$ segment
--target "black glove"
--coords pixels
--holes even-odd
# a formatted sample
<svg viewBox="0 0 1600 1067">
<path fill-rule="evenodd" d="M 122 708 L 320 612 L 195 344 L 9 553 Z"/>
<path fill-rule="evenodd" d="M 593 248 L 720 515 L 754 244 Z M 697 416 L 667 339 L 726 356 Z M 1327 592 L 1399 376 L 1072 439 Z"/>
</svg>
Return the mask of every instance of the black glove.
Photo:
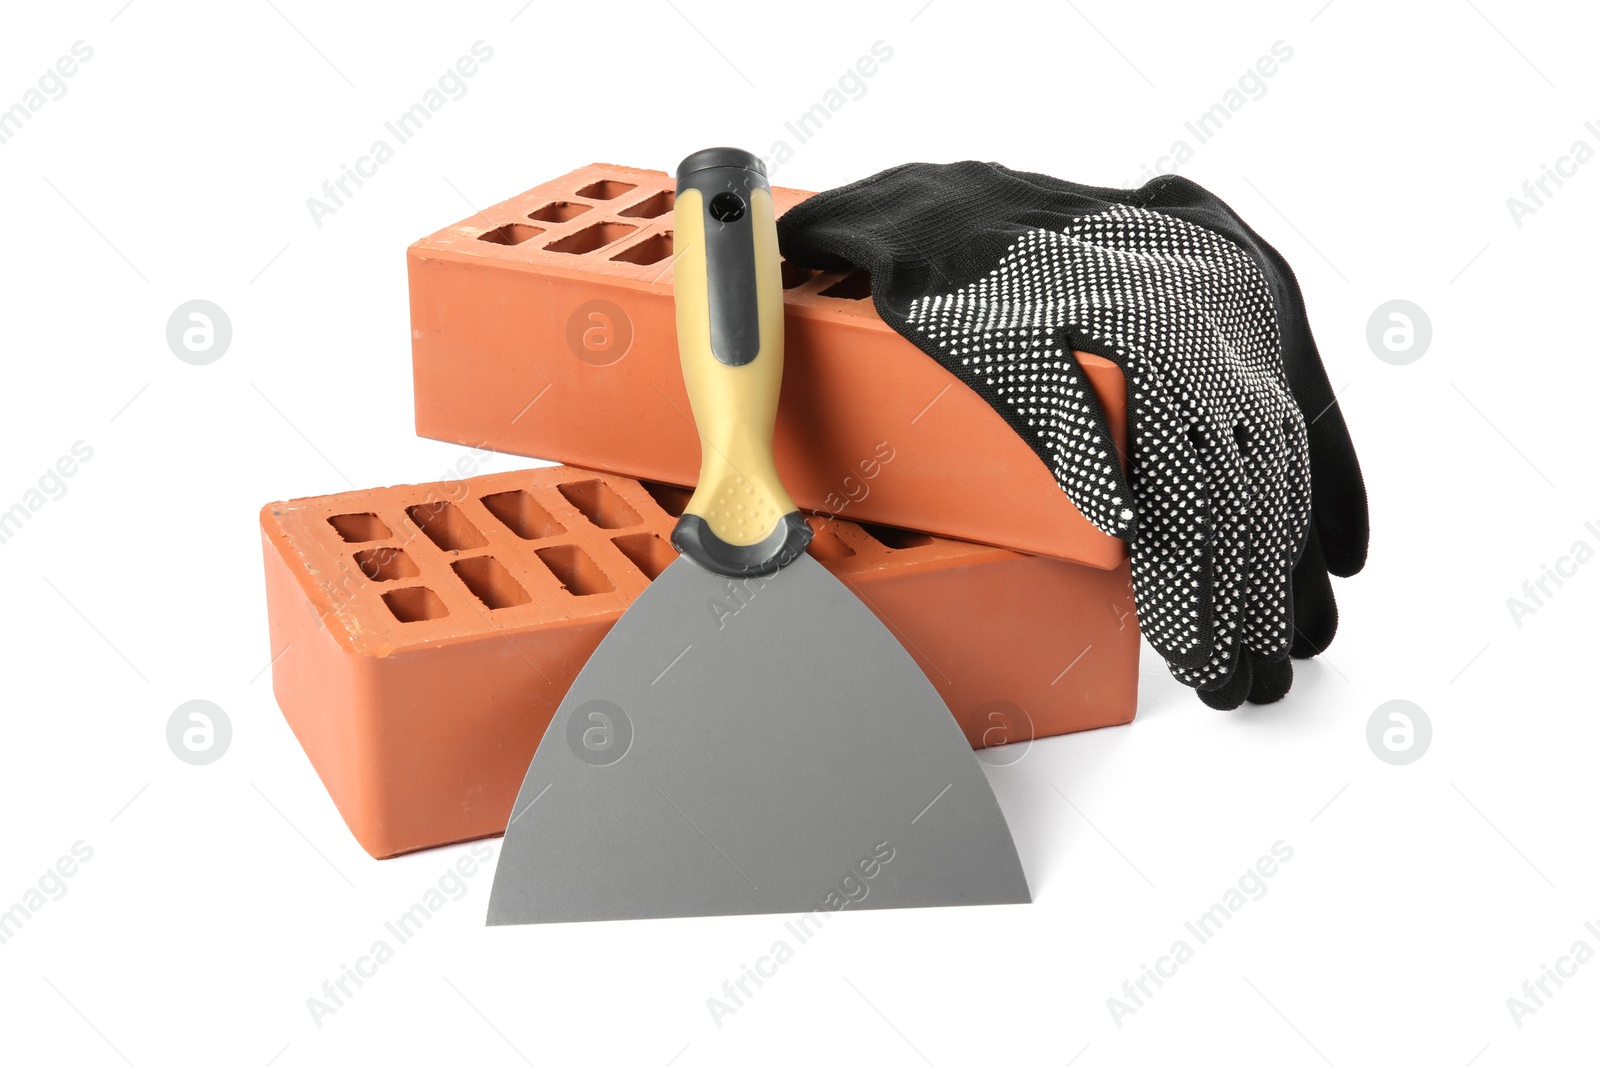
<svg viewBox="0 0 1600 1067">
<path fill-rule="evenodd" d="M 1165 176 L 1122 195 L 1140 197 L 1144 206 L 1197 223 L 1234 240 L 1251 253 L 1266 274 L 1277 310 L 1287 378 L 1308 429 L 1312 478 L 1313 523 L 1294 575 L 1295 639 L 1291 651 L 1296 658 L 1307 658 L 1323 652 L 1333 640 L 1339 618 L 1328 574 L 1347 577 L 1359 572 L 1365 564 L 1369 539 L 1368 504 L 1358 459 L 1311 333 L 1299 287 L 1292 270 L 1280 254 L 1257 235 L 1228 206 L 1196 184 L 1179 176 Z"/>
<path fill-rule="evenodd" d="M 1321 651 L 1337 623 L 1326 570 L 1307 535 L 1318 447 L 1342 492 L 1317 494 L 1317 522 L 1341 548 L 1334 568 L 1359 569 L 1366 541 L 1365 501 L 1358 468 L 1305 322 L 1297 287 L 1285 263 L 1217 200 L 1184 179 L 1165 178 L 1133 191 L 1095 189 L 976 162 L 944 166 L 910 164 L 805 201 L 780 220 L 780 244 L 791 261 L 823 269 L 867 268 L 881 317 L 980 393 L 1031 444 L 1081 511 L 1101 530 L 1130 541 L 1136 594 L 1146 635 L 1177 677 L 1219 708 L 1281 697 L 1292 679 L 1289 651 Z M 1126 479 L 1097 401 L 1070 352 L 1074 349 L 1098 353 L 1122 365 L 1128 382 L 1132 477 Z"/>
</svg>

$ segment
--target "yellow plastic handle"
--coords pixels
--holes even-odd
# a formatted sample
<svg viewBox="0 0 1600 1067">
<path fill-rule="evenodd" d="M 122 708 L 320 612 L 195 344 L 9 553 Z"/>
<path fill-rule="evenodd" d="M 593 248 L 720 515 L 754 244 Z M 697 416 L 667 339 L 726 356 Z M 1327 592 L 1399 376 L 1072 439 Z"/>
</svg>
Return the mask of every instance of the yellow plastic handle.
<svg viewBox="0 0 1600 1067">
<path fill-rule="evenodd" d="M 702 448 L 699 481 L 673 539 L 680 549 L 703 565 L 727 574 L 769 573 L 786 563 L 809 538 L 809 531 L 777 474 L 772 444 L 783 365 L 783 310 L 781 276 L 773 202 L 763 175 L 722 166 L 693 183 L 681 177 L 674 214 L 675 296 L 678 339 L 683 374 Z"/>
</svg>

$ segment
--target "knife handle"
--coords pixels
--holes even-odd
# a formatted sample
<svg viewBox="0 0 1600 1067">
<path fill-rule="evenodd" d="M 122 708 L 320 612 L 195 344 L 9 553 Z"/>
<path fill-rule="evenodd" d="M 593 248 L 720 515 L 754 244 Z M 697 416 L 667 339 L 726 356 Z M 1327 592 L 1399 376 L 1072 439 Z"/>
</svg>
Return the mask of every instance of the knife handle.
<svg viewBox="0 0 1600 1067">
<path fill-rule="evenodd" d="M 811 529 L 784 488 L 775 468 L 772 441 L 783 368 L 783 301 L 774 207 L 763 163 L 751 153 L 734 148 L 712 148 L 688 156 L 678 169 L 674 217 L 674 296 L 682 371 L 701 444 L 702 459 L 697 487 L 672 535 L 674 547 L 704 568 L 733 577 L 767 576 L 798 557 L 812 538 Z"/>
</svg>

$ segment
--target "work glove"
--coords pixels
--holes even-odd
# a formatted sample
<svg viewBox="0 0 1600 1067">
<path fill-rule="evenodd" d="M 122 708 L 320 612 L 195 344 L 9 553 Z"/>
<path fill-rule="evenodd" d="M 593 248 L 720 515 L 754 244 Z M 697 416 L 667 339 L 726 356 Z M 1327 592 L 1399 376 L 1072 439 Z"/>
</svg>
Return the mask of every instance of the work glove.
<svg viewBox="0 0 1600 1067">
<path fill-rule="evenodd" d="M 1285 372 L 1308 431 L 1312 478 L 1313 522 L 1293 578 L 1295 639 L 1291 650 L 1296 659 L 1313 657 L 1328 648 L 1337 629 L 1338 615 L 1329 575 L 1347 577 L 1359 572 L 1365 564 L 1369 541 L 1368 507 L 1362 474 L 1352 441 L 1313 338 L 1298 283 L 1288 263 L 1224 203 L 1190 180 L 1169 174 L 1123 196 L 1139 196 L 1145 206 L 1217 231 L 1250 251 L 1267 277 L 1279 319 Z"/>
<path fill-rule="evenodd" d="M 791 262 L 819 269 L 867 269 L 878 311 L 889 324 L 978 392 L 1027 440 L 1077 507 L 1098 529 L 1129 542 L 1135 594 L 1144 633 L 1175 675 L 1215 708 L 1280 699 L 1292 680 L 1289 654 L 1314 654 L 1325 648 L 1338 621 L 1327 573 L 1354 573 L 1366 554 L 1366 510 L 1359 468 L 1308 330 L 1297 286 L 1286 264 L 1219 201 L 1184 179 L 1167 177 L 1137 190 L 1098 189 L 972 162 L 944 166 L 909 164 L 802 202 L 779 221 L 780 246 Z M 1130 448 L 1127 476 L 1096 397 L 1072 351 L 1094 352 L 1119 364 L 1127 381 Z M 1320 452 L 1336 492 L 1314 495 Z M 1319 528 L 1338 549 L 1322 557 Z"/>
</svg>

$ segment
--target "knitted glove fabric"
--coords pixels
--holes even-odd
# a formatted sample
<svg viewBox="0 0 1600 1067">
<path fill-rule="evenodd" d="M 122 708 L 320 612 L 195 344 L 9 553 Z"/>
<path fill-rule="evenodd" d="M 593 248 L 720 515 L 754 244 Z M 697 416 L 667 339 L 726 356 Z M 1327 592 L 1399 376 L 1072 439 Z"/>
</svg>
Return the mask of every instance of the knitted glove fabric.
<svg viewBox="0 0 1600 1067">
<path fill-rule="evenodd" d="M 1176 676 L 1218 707 L 1281 697 L 1292 679 L 1289 651 L 1320 651 L 1331 638 L 1336 615 L 1319 545 L 1308 542 L 1318 448 L 1345 491 L 1317 517 L 1338 547 L 1336 568 L 1359 569 L 1366 542 L 1365 500 L 1355 459 L 1305 322 L 1298 289 L 1286 264 L 1219 201 L 1184 179 L 1167 178 L 1133 191 L 1095 189 L 978 162 L 943 166 L 911 164 L 807 200 L 780 219 L 780 244 L 791 261 L 824 269 L 867 268 L 881 317 L 982 395 L 1037 452 L 1075 504 L 1099 529 L 1130 541 L 1136 597 L 1145 634 Z M 1129 393 L 1131 472 L 1127 478 L 1097 402 L 1071 353 L 1074 349 L 1102 354 L 1124 368 Z M 1347 504 L 1352 480 L 1359 509 Z"/>
</svg>

